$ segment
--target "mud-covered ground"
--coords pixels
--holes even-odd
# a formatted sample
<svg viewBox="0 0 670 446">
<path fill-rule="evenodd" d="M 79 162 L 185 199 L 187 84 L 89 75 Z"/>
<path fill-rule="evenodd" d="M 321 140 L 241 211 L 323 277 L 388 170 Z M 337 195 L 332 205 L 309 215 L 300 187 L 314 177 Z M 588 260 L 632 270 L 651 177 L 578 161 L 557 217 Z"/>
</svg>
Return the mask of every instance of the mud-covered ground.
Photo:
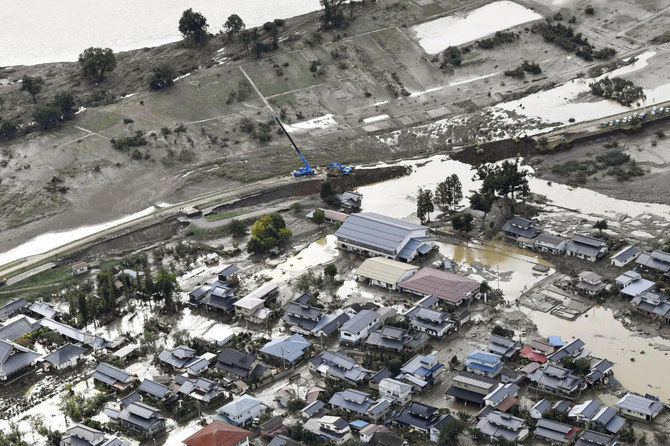
<svg viewBox="0 0 670 446">
<path fill-rule="evenodd" d="M 360 163 L 427 155 L 474 142 L 476 136 L 481 142 L 553 125 L 535 118 L 524 118 L 517 112 L 483 109 L 509 96 L 520 97 L 529 89 L 565 82 L 601 63 L 584 61 L 531 34 L 529 24 L 514 28 L 520 39 L 485 51 L 470 43 L 459 68 L 441 69 L 439 59 L 422 51 L 410 27 L 448 13 L 462 14 L 479 5 L 463 1 L 401 2 L 386 0 L 354 8 L 351 24 L 344 30 L 317 33 L 319 13 L 288 20 L 280 32 L 280 50 L 235 60 L 243 50 L 241 43 L 230 43 L 218 35 L 203 49 L 186 48 L 180 43 L 120 54 L 118 67 L 98 87 L 81 80 L 77 64 L 48 64 L 32 67 L 15 67 L 0 71 L 0 93 L 5 99 L 0 115 L 26 123 L 34 105 L 17 81 L 24 74 L 44 76 L 47 85 L 37 101 L 44 104 L 57 90 L 72 89 L 85 109 L 57 132 L 32 134 L 2 148 L 0 230 L 14 228 L 12 245 L 47 231 L 98 223 L 144 209 L 155 202 L 176 202 L 198 194 L 272 176 L 283 176 L 301 165 L 285 138 L 271 128 L 272 141 L 260 143 L 239 129 L 243 117 L 262 123 L 284 110 L 286 124 L 306 123 L 293 133 L 311 164 L 322 165 L 334 161 Z M 658 0 L 633 4 L 618 2 L 597 4 L 597 14 L 588 17 L 582 10 L 588 2 L 579 0 L 550 4 L 528 0 L 519 2 L 548 18 L 560 11 L 565 18 L 575 15 L 577 30 L 586 34 L 597 47 L 613 45 L 622 59 L 646 49 L 648 41 L 668 24 Z M 173 89 L 155 93 L 147 91 L 147 77 L 154 65 L 169 60 L 180 75 L 191 74 L 177 80 Z M 524 59 L 538 61 L 544 73 L 518 80 L 501 75 Z M 140 131 L 146 132 L 147 144 L 135 150 L 114 150 L 108 140 Z M 650 73 L 636 73 L 636 81 L 648 88 L 665 81 L 657 72 L 667 54 L 659 51 Z M 333 123 L 322 126 L 309 120 L 330 115 Z M 242 85 L 244 100 L 227 100 Z M 314 59 L 322 63 L 314 75 L 308 69 Z M 261 93 L 262 99 L 252 91 L 245 72 Z M 105 100 L 90 101 L 94 93 Z M 173 132 L 183 123 L 185 132 Z"/>
</svg>

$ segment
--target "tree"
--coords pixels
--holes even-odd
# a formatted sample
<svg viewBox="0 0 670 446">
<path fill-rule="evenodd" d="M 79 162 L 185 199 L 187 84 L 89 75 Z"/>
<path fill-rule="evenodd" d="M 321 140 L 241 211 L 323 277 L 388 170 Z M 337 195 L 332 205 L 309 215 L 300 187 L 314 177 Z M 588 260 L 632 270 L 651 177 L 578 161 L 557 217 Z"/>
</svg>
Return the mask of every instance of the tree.
<svg viewBox="0 0 670 446">
<path fill-rule="evenodd" d="M 15 122 L 8 120 L 3 120 L 0 126 L 0 140 L 10 140 L 18 136 L 18 127 Z"/>
<path fill-rule="evenodd" d="M 33 114 L 33 118 L 38 124 L 41 129 L 44 130 L 56 129 L 61 127 L 61 121 L 60 123 L 61 114 L 59 110 L 52 105 L 48 105 L 44 106 L 38 106 Z"/>
<path fill-rule="evenodd" d="M 76 112 L 75 108 L 76 108 L 75 100 L 73 94 L 69 91 L 63 91 L 56 93 L 52 104 L 60 110 L 62 120 L 70 120 L 74 118 Z"/>
<path fill-rule="evenodd" d="M 493 202 L 493 196 L 483 194 L 479 192 L 475 192 L 469 197 L 470 205 L 472 209 L 480 211 L 484 213 L 481 229 L 484 229 L 485 222 L 487 214 L 491 211 Z"/>
<path fill-rule="evenodd" d="M 324 223 L 325 219 L 325 215 L 324 211 L 320 209 L 316 209 L 313 214 L 312 219 L 313 223 L 320 225 Z"/>
<path fill-rule="evenodd" d="M 420 188 L 418 192 L 417 199 L 417 216 L 420 220 L 422 224 L 423 223 L 430 220 L 430 213 L 434 211 L 433 196 L 432 191 L 428 190 L 424 190 Z"/>
<path fill-rule="evenodd" d="M 328 278 L 331 282 L 337 274 L 337 269 L 336 265 L 331 263 L 331 264 L 326 265 L 324 268 L 324 276 Z"/>
<path fill-rule="evenodd" d="M 334 194 L 331 183 L 326 181 L 326 182 L 322 183 L 321 186 L 320 191 L 320 195 L 321 199 L 325 202 L 329 202 L 332 197 Z"/>
<path fill-rule="evenodd" d="M 594 224 L 594 228 L 599 230 L 599 234 L 602 235 L 602 231 L 606 229 L 608 229 L 608 223 L 606 220 L 602 219 L 603 220 L 599 220 Z"/>
<path fill-rule="evenodd" d="M 458 47 L 452 46 L 445 49 L 442 54 L 443 60 L 440 66 L 441 68 L 445 68 L 449 66 L 458 66 L 462 63 L 461 55 L 462 55 L 461 51 Z"/>
<path fill-rule="evenodd" d="M 90 78 L 94 78 L 98 81 L 102 81 L 105 77 L 105 73 L 112 72 L 115 68 L 117 62 L 112 50 L 109 48 L 90 47 L 81 54 L 79 56 L 79 62 L 82 67 L 84 75 Z"/>
<path fill-rule="evenodd" d="M 277 212 L 264 216 L 256 220 L 251 230 L 251 237 L 248 242 L 247 249 L 248 253 L 258 254 L 266 252 L 275 246 L 280 246 L 285 245 L 292 234 L 291 230 L 287 228 L 283 219 Z"/>
<path fill-rule="evenodd" d="M 184 38 L 192 41 L 197 44 L 203 44 L 207 39 L 207 29 L 208 27 L 206 18 L 201 14 L 192 10 L 190 7 L 189 9 L 184 11 L 180 19 L 178 28 L 184 37 Z"/>
<path fill-rule="evenodd" d="M 446 213 L 449 209 L 451 201 L 449 195 L 449 191 L 446 184 L 446 180 L 437 184 L 434 195 L 435 197 L 435 202 L 443 213 Z"/>
<path fill-rule="evenodd" d="M 466 426 L 464 422 L 456 418 L 451 418 L 447 423 L 440 431 L 438 442 L 439 445 L 453 446 L 458 445 L 459 442 L 458 437 L 464 430 Z"/>
<path fill-rule="evenodd" d="M 225 30 L 229 37 L 231 37 L 235 34 L 239 33 L 245 29 L 245 24 L 237 14 L 233 14 L 229 16 L 224 25 Z"/>
<path fill-rule="evenodd" d="M 453 228 L 457 230 L 465 232 L 469 232 L 473 229 L 472 227 L 473 215 L 467 212 L 459 215 L 454 215 L 451 220 Z"/>
<path fill-rule="evenodd" d="M 236 219 L 232 219 L 227 225 L 227 229 L 233 237 L 243 237 L 246 233 L 246 228 L 244 224 L 240 220 Z"/>
<path fill-rule="evenodd" d="M 159 90 L 168 88 L 173 86 L 174 82 L 175 75 L 175 71 L 169 64 L 165 63 L 153 68 L 153 73 L 149 83 L 150 90 Z"/>
<path fill-rule="evenodd" d="M 337 28 L 343 25 L 345 22 L 343 11 L 342 12 L 341 7 L 347 0 L 320 0 L 321 5 L 324 9 L 324 15 L 322 16 L 323 24 L 323 29 Z"/>
<path fill-rule="evenodd" d="M 180 290 L 174 272 L 169 272 L 162 266 L 155 278 L 155 285 L 162 296 L 164 300 L 166 309 L 172 312 L 173 296 L 174 292 Z"/>
<path fill-rule="evenodd" d="M 88 307 L 87 303 L 86 296 L 83 292 L 79 292 L 77 298 L 78 311 L 80 318 L 80 322 L 85 325 L 88 321 L 89 316 Z"/>
<path fill-rule="evenodd" d="M 402 360 L 401 360 L 397 358 L 392 358 L 388 363 L 388 368 L 394 375 L 398 373 L 403 364 Z"/>
<path fill-rule="evenodd" d="M 314 75 L 317 73 L 318 69 L 318 62 L 315 60 L 314 60 L 310 62 L 309 71 Z"/>
<path fill-rule="evenodd" d="M 493 199 L 504 212 L 505 215 L 509 215 L 513 208 L 515 197 L 524 197 L 528 196 L 530 192 L 527 177 L 527 171 L 520 169 L 519 160 L 511 161 L 507 160 L 500 164 L 483 164 L 477 167 L 474 179 L 482 181 L 482 185 L 480 189 L 481 194 L 492 197 Z"/>
<path fill-rule="evenodd" d="M 452 174 L 451 176 L 447 177 L 445 181 L 439 184 L 435 194 L 436 199 L 440 204 L 444 213 L 448 210 L 455 210 L 456 205 L 463 199 L 462 185 L 460 179 L 456 174 Z M 440 195 L 438 196 L 438 191 Z"/>
<path fill-rule="evenodd" d="M 32 77 L 25 74 L 22 79 L 22 85 L 20 91 L 27 91 L 31 95 L 33 100 L 35 104 L 37 103 L 36 96 L 41 92 L 44 85 L 44 80 L 40 77 Z"/>
</svg>

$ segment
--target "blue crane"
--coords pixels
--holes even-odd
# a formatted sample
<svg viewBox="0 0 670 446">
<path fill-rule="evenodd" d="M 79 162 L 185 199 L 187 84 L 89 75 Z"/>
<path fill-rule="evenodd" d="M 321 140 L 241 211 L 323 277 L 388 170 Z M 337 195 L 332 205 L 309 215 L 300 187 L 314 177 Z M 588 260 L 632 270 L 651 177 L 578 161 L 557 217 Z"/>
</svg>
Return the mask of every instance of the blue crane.
<svg viewBox="0 0 670 446">
<path fill-rule="evenodd" d="M 280 127 L 288 138 L 304 163 L 305 167 L 301 168 L 292 172 L 295 177 L 309 176 L 314 174 L 315 172 L 314 170 L 309 164 L 291 137 L 282 124 L 277 116 L 272 117 L 277 121 Z"/>
</svg>

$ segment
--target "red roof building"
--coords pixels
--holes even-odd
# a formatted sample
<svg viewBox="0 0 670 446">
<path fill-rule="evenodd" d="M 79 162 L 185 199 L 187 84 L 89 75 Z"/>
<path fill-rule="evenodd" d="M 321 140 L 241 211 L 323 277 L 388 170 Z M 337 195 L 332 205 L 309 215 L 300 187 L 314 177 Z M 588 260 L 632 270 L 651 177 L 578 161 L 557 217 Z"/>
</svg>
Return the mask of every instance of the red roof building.
<svg viewBox="0 0 670 446">
<path fill-rule="evenodd" d="M 519 353 L 520 357 L 527 359 L 533 362 L 542 363 L 546 363 L 547 359 L 545 355 L 536 352 L 529 346 L 524 346 Z"/>
<path fill-rule="evenodd" d="M 458 306 L 467 300 L 477 296 L 479 292 L 480 284 L 475 280 L 449 272 L 426 267 L 420 270 L 409 278 L 399 284 L 398 288 L 402 290 L 423 296 L 434 296 L 442 300 L 451 305 Z"/>
<path fill-rule="evenodd" d="M 248 438 L 251 433 L 246 430 L 229 424 L 219 420 L 214 421 L 182 442 L 188 446 L 249 446 Z"/>
</svg>

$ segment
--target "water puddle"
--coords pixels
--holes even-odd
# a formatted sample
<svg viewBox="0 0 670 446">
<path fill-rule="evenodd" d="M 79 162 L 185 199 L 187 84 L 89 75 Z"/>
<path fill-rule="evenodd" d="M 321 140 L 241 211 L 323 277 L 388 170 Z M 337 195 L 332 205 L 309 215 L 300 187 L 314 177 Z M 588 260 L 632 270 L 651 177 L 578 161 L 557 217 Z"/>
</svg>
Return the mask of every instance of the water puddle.
<svg viewBox="0 0 670 446">
<path fill-rule="evenodd" d="M 593 356 L 607 359 L 613 362 L 614 378 L 620 381 L 624 387 L 641 394 L 648 393 L 656 395 L 666 402 L 670 400 L 670 388 L 667 384 L 667 366 L 670 362 L 669 352 L 654 349 L 653 344 L 670 345 L 670 341 L 657 337 L 647 338 L 636 335 L 627 329 L 619 320 L 615 319 L 612 310 L 596 306 L 574 321 L 565 320 L 549 314 L 520 307 L 536 325 L 541 336 L 560 335 L 564 339 L 581 338 L 586 344 L 586 348 L 591 351 Z"/>
<path fill-rule="evenodd" d="M 476 9 L 463 16 L 448 16 L 420 24 L 412 28 L 415 32 L 420 44 L 428 54 L 435 54 L 450 46 L 458 46 L 475 40 L 505 29 L 531 21 L 542 19 L 541 15 L 516 3 L 509 1 L 497 1 Z"/>
<path fill-rule="evenodd" d="M 297 254 L 290 256 L 285 260 L 277 265 L 272 269 L 264 270 L 261 274 L 271 277 L 274 281 L 286 281 L 297 275 L 301 274 L 313 267 L 331 262 L 339 253 L 337 249 L 337 242 L 334 235 L 328 235 L 310 244 Z"/>
</svg>

